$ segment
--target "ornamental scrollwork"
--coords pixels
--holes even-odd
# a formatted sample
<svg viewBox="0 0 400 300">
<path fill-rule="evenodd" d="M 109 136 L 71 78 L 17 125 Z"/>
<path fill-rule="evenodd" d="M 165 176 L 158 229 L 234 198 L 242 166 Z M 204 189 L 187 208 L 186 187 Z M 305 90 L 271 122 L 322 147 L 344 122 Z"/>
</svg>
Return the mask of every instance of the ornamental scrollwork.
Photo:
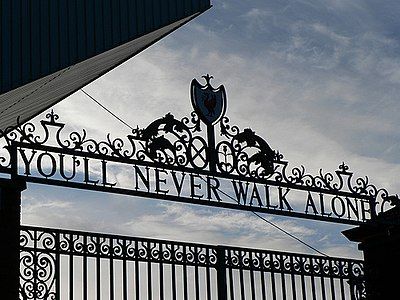
<svg viewBox="0 0 400 300">
<path fill-rule="evenodd" d="M 147 162 L 161 168 L 176 167 L 186 172 L 197 171 L 211 172 L 213 176 L 235 176 L 241 180 L 254 180 L 268 182 L 277 185 L 284 184 L 289 187 L 323 193 L 327 192 L 333 195 L 345 192 L 354 198 L 361 198 L 370 201 L 371 207 L 376 208 L 378 213 L 400 204 L 399 196 L 389 194 L 386 189 L 379 188 L 371 183 L 368 177 L 356 177 L 345 163 L 340 164 L 335 172 L 323 172 L 321 168 L 317 175 L 309 174 L 304 166 L 289 167 L 289 163 L 280 152 L 272 148 L 266 140 L 249 128 L 241 129 L 237 126 L 230 124 L 229 118 L 225 116 L 226 104 L 226 91 L 221 85 L 217 90 L 210 85 L 211 76 L 205 76 L 206 85 L 201 85 L 196 80 L 192 82 L 192 100 L 195 111 L 180 120 L 170 113 L 152 122 L 145 128 L 134 128 L 128 136 L 114 138 L 108 133 L 104 140 L 99 141 L 89 137 L 87 131 L 68 131 L 66 124 L 61 122 L 59 116 L 52 109 L 38 125 L 31 123 L 20 124 L 15 130 L 10 129 L 0 133 L 3 138 L 3 147 L 0 151 L 0 172 L 10 173 L 11 165 L 10 149 L 15 142 L 39 146 L 52 146 L 64 150 L 73 151 L 84 156 L 88 154 L 104 159 L 108 157 L 117 158 L 129 163 Z M 78 165 L 83 163 L 74 157 L 74 164 Z M 63 178 L 68 179 L 64 173 Z"/>
<path fill-rule="evenodd" d="M 92 258 L 121 261 L 148 262 L 152 263 L 189 266 L 229 270 L 243 270 L 276 274 L 287 274 L 298 275 L 311 278 L 334 278 L 341 279 L 349 285 L 349 290 L 355 295 L 355 299 L 364 299 L 365 293 L 364 265 L 362 261 L 330 257 L 325 257 L 293 253 L 232 247 L 157 240 L 65 230 L 22 226 L 20 242 L 21 247 L 20 266 L 20 299 L 27 300 L 35 299 L 44 300 L 58 299 L 56 294 L 57 286 L 56 278 L 60 278 L 63 268 L 68 268 L 66 261 L 60 264 L 62 258 L 67 259 L 71 263 L 75 257 L 86 259 Z"/>
<path fill-rule="evenodd" d="M 55 285 L 55 256 L 52 254 L 33 251 L 21 251 L 20 258 L 20 299 L 25 300 L 56 300 Z"/>
<path fill-rule="evenodd" d="M 79 152 L 142 161 L 149 161 L 168 166 L 188 166 L 193 168 L 202 169 L 206 168 L 207 164 L 206 150 L 207 144 L 204 138 L 199 135 L 195 136 L 194 132 L 200 132 L 200 122 L 198 116 L 193 112 L 190 118 L 186 117 L 179 121 L 170 113 L 163 117 L 154 121 L 144 129 L 135 128 L 125 139 L 119 138 L 113 138 L 108 133 L 105 140 L 99 141 L 89 138 L 85 129 L 80 132 L 74 131 L 64 134 L 65 124 L 59 121 L 59 117 L 53 110 L 45 115 L 45 120 L 40 121 L 40 129 L 33 123 L 21 124 L 14 130 L 3 135 L 5 142 L 2 149 L 9 150 L 13 141 L 17 142 L 38 145 L 50 145 L 66 150 L 74 150 Z M 9 168 L 11 163 L 9 155 L 6 150 L 0 154 L 0 166 L 1 170 Z M 52 137 L 52 129 L 55 129 L 55 133 Z"/>
<path fill-rule="evenodd" d="M 199 135 L 195 136 L 194 132 L 200 132 L 200 122 L 195 112 L 193 112 L 190 119 L 186 117 L 178 121 L 170 112 L 164 117 L 154 121 L 144 129 L 135 131 L 136 135 L 127 136 L 131 141 L 135 140 L 140 142 L 141 148 L 137 151 L 136 158 L 142 161 L 149 160 L 164 165 L 171 165 L 184 167 L 188 166 L 197 169 L 203 169 L 207 167 L 207 156 L 206 151 L 207 147 L 207 143 L 203 137 Z"/>
<path fill-rule="evenodd" d="M 193 112 L 190 118 L 186 117 L 181 120 L 177 119 L 170 113 L 163 117 L 154 121 L 144 129 L 135 128 L 126 138 L 113 138 L 108 133 L 104 141 L 97 141 L 89 137 L 85 128 L 82 132 L 74 131 L 64 134 L 65 124 L 60 122 L 57 114 L 52 111 L 47 114 L 45 120 L 40 121 L 40 130 L 34 123 L 24 123 L 4 136 L 3 150 L 0 155 L 0 171 L 10 168 L 10 159 L 8 151 L 12 143 L 16 142 L 37 145 L 51 145 L 63 149 L 105 156 L 117 157 L 135 161 L 147 161 L 156 163 L 162 166 L 176 166 L 200 169 L 207 169 L 209 165 L 207 150 L 209 145 L 206 139 L 201 133 L 201 124 L 197 114 Z M 343 190 L 373 198 L 381 197 L 382 204 L 394 205 L 399 203 L 397 196 L 388 194 L 387 190 L 378 188 L 370 182 L 368 176 L 355 178 L 347 165 L 343 162 L 334 173 L 324 173 L 321 168 L 318 175 L 308 174 L 304 166 L 289 168 L 282 154 L 272 149 L 266 141 L 249 128 L 241 130 L 236 126 L 230 126 L 228 117 L 223 117 L 220 121 L 220 139 L 215 150 L 218 157 L 217 168 L 217 173 L 238 175 L 243 177 L 276 181 L 300 186 L 318 188 L 334 192 Z"/>
<path fill-rule="evenodd" d="M 216 149 L 219 159 L 218 167 L 221 173 L 226 173 L 228 174 L 235 173 L 243 176 L 255 178 L 265 178 L 274 173 L 274 164 L 278 159 L 279 157 L 276 152 L 271 149 L 267 142 L 250 129 L 244 129 L 244 130 L 233 135 L 231 137 L 230 141 L 222 141 L 217 145 Z"/>
<path fill-rule="evenodd" d="M 298 254 L 294 255 L 289 253 L 257 250 L 251 250 L 239 248 L 231 248 L 227 254 L 227 264 L 230 268 L 239 269 L 246 269 L 258 271 L 292 274 L 297 274 L 307 276 L 331 276 L 339 278 L 352 279 L 362 279 L 364 275 L 363 263 L 361 261 L 336 258 L 305 255 Z"/>
<path fill-rule="evenodd" d="M 365 300 L 367 299 L 366 284 L 365 280 L 362 277 L 360 278 L 348 280 L 348 284 L 350 285 L 350 289 L 352 294 L 356 300 Z"/>
<path fill-rule="evenodd" d="M 207 248 L 203 245 L 162 241 L 157 241 L 109 235 L 97 234 L 40 228 L 30 227 L 23 227 L 20 234 L 20 246 L 23 252 L 41 252 L 49 254 L 72 255 L 76 256 L 99 257 L 110 259 L 147 261 L 163 263 L 183 264 L 203 266 L 212 266 L 216 265 L 216 250 L 212 247 Z M 34 258 L 28 255 L 24 260 L 26 264 Z"/>
</svg>

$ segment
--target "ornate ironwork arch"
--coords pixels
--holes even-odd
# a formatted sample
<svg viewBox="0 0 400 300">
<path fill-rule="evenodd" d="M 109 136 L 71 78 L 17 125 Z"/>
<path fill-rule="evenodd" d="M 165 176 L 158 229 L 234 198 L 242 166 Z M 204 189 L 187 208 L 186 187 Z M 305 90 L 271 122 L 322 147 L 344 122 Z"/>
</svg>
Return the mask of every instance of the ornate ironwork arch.
<svg viewBox="0 0 400 300">
<path fill-rule="evenodd" d="M 368 177 L 356 177 L 343 162 L 335 172 L 325 174 L 321 169 L 317 175 L 308 174 L 304 166 L 289 168 L 289 164 L 280 152 L 271 148 L 268 142 L 249 128 L 242 130 L 238 127 L 230 124 L 229 118 L 225 116 L 226 106 L 225 87 L 213 88 L 210 82 L 212 76 L 206 75 L 206 85 L 200 85 L 195 78 L 192 82 L 191 93 L 194 110 L 189 116 L 178 120 L 171 112 L 152 122 L 145 128 L 137 128 L 124 138 L 113 138 L 108 134 L 105 140 L 99 141 L 89 137 L 86 130 L 65 133 L 65 125 L 54 111 L 48 113 L 38 127 L 32 123 L 21 124 L 18 128 L 4 135 L 5 144 L 0 159 L 0 172 L 13 174 L 34 181 L 27 172 L 18 174 L 18 155 L 24 154 L 24 148 L 45 153 L 55 152 L 60 155 L 60 164 L 64 163 L 63 155 L 71 155 L 73 162 L 72 176 L 61 173 L 62 178 L 52 181 L 58 166 L 49 171 L 38 170 L 42 178 L 34 182 L 58 184 L 63 180 L 63 185 L 72 184 L 75 169 L 83 165 L 89 158 L 164 169 L 170 171 L 204 175 L 203 181 L 212 178 L 223 178 L 230 181 L 258 184 L 278 188 L 280 204 L 261 208 L 261 204 L 267 206 L 253 188 L 251 207 L 247 207 L 246 200 L 234 206 L 222 203 L 221 198 L 211 205 L 251 210 L 256 209 L 266 212 L 325 220 L 329 220 L 329 214 L 325 214 L 316 208 L 315 200 L 311 194 L 321 195 L 328 194 L 332 196 L 331 204 L 333 209 L 348 209 L 358 213 L 359 207 L 352 207 L 361 201 L 363 205 L 370 205 L 362 211 L 369 214 L 371 219 L 381 212 L 399 203 L 398 195 L 390 195 L 387 190 L 371 184 Z M 284 195 L 293 189 L 308 193 L 306 213 L 295 213 Z M 337 213 L 342 222 L 355 224 L 367 221 L 367 216 L 354 222 L 341 213 Z M 216 193 L 216 187 L 209 184 L 209 194 Z M 115 184 L 103 183 L 103 188 L 112 188 Z M 193 203 L 204 204 L 192 196 Z M 167 199 L 180 201 L 178 195 Z M 93 182 L 83 182 L 92 188 Z M 157 198 L 163 198 L 157 190 Z M 265 201 L 269 201 L 269 195 L 265 195 Z M 353 204 L 345 199 L 354 199 Z M 234 183 L 235 192 L 239 187 Z M 259 204 L 253 205 L 253 200 Z M 80 188 L 86 187 L 81 183 Z M 203 130 L 204 124 L 207 130 Z"/>
</svg>

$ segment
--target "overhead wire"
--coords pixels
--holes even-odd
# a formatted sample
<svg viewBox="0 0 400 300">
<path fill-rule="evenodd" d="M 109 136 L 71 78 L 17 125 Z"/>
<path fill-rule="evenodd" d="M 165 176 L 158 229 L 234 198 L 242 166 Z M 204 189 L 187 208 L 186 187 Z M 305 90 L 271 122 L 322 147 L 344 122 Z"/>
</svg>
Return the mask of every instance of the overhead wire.
<svg viewBox="0 0 400 300">
<path fill-rule="evenodd" d="M 278 225 L 262 216 L 258 213 L 254 211 L 250 210 L 250 212 L 263 221 L 281 232 L 300 243 L 310 249 L 326 257 L 330 257 L 329 255 L 319 250 L 315 247 L 304 241 L 300 238 L 282 228 Z M 89 94 L 89 93 L 82 89 L 80 89 L 83 93 L 103 109 L 115 118 L 120 122 L 132 130 L 134 130 L 134 128 L 106 107 L 99 101 Z M 218 187 L 214 187 L 222 194 L 223 194 L 230 199 L 236 203 L 240 204 L 240 202 L 227 193 L 222 190 Z M 204 181 L 206 179 L 200 178 Z"/>
<path fill-rule="evenodd" d="M 327 254 L 321 251 L 304 241 L 282 228 L 271 221 L 262 216 L 258 213 L 254 211 L 251 210 L 249 211 L 262 220 L 290 237 L 295 240 L 314 251 L 326 257 L 330 257 Z M 218 190 L 221 194 L 223 194 L 227 197 L 232 200 L 236 203 L 240 204 L 240 202 L 232 197 L 232 196 L 222 190 L 218 187 L 213 186 L 213 188 Z M 207 182 L 205 179 L 201 178 L 203 181 Z"/>
<path fill-rule="evenodd" d="M 131 126 L 129 124 L 119 117 L 106 107 L 100 102 L 92 96 L 87 92 L 81 88 L 80 91 L 84 92 L 83 93 L 97 104 L 103 109 L 113 116 L 115 118 L 120 122 L 132 130 L 134 130 L 135 129 Z"/>
</svg>

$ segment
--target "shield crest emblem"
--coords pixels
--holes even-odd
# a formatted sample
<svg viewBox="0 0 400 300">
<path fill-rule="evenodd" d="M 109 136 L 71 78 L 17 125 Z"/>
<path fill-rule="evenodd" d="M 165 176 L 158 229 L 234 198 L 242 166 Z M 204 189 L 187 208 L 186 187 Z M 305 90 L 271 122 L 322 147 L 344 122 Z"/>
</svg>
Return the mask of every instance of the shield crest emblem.
<svg viewBox="0 0 400 300">
<path fill-rule="evenodd" d="M 206 84 L 202 85 L 195 79 L 192 80 L 191 85 L 191 98 L 193 107 L 195 111 L 203 122 L 208 125 L 215 125 L 221 118 L 225 114 L 226 106 L 226 94 L 224 86 L 222 85 L 217 88 L 211 87 L 210 81 L 213 77 L 208 74 L 202 77 L 206 79 Z"/>
</svg>

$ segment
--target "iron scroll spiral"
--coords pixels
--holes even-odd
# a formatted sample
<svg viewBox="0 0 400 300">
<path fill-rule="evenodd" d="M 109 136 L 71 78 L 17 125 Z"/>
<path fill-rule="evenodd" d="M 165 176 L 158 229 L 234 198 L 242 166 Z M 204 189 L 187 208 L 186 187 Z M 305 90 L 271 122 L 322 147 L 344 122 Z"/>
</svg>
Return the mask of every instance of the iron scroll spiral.
<svg viewBox="0 0 400 300">
<path fill-rule="evenodd" d="M 273 181 L 277 184 L 284 183 L 296 187 L 309 188 L 323 192 L 328 191 L 333 194 L 345 191 L 351 194 L 356 198 L 360 196 L 370 199 L 372 206 L 376 206 L 377 213 L 383 212 L 390 207 L 399 205 L 400 201 L 397 195 L 391 195 L 387 190 L 371 184 L 368 177 L 355 177 L 346 164 L 342 163 L 335 172 L 325 173 L 321 169 L 317 175 L 308 174 L 304 166 L 289 168 L 288 163 L 280 152 L 273 150 L 265 140 L 249 128 L 241 130 L 236 126 L 231 126 L 227 117 L 223 116 L 219 122 L 219 134 L 217 138 L 215 149 L 210 149 L 199 118 L 196 112 L 192 112 L 190 116 L 179 120 L 170 113 L 152 122 L 144 129 L 137 128 L 124 138 L 113 138 L 108 133 L 105 140 L 98 141 L 88 137 L 87 130 L 66 132 L 66 124 L 61 122 L 59 116 L 51 110 L 40 123 L 40 127 L 32 123 L 21 124 L 13 131 L 3 132 L 3 147 L 0 151 L 0 172 L 9 173 L 11 168 L 10 151 L 13 143 L 17 142 L 31 145 L 45 146 L 50 144 L 62 150 L 72 150 L 83 155 L 88 154 L 121 158 L 127 162 L 151 162 L 166 168 L 172 166 L 191 170 L 209 170 L 209 151 L 215 151 L 217 159 L 216 176 L 233 175 L 238 176 L 244 180 L 252 179 Z M 74 163 L 79 167 L 80 162 L 77 158 Z"/>
</svg>

